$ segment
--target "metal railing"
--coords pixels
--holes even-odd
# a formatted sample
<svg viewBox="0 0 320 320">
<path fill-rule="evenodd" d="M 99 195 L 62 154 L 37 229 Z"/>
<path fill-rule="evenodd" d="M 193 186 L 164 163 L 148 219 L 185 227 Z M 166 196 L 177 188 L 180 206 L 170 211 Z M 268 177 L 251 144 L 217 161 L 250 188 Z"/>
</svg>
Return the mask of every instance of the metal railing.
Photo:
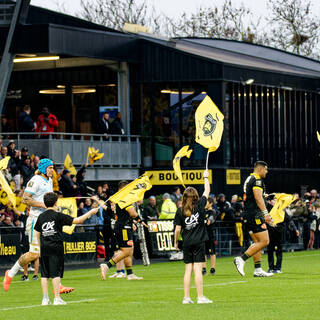
<svg viewBox="0 0 320 320">
<path fill-rule="evenodd" d="M 106 167 L 140 167 L 141 163 L 141 149 L 140 136 L 134 135 L 107 135 L 84 133 L 66 133 L 62 132 L 52 133 L 31 133 L 4 132 L 0 134 L 3 136 L 3 145 L 6 146 L 10 140 L 14 140 L 18 150 L 25 146 L 28 147 L 29 155 L 44 155 L 54 160 L 57 165 L 63 164 L 67 153 L 69 154 L 74 165 L 79 166 L 87 162 L 87 153 L 89 147 L 93 147 L 104 153 L 104 157 L 95 163 L 95 166 Z"/>
</svg>

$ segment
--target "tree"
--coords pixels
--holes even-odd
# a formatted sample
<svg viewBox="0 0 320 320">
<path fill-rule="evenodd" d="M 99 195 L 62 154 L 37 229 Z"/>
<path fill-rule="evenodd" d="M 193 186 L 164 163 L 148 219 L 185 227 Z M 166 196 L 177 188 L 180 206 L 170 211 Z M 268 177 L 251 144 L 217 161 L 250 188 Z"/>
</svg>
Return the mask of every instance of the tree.
<svg viewBox="0 0 320 320">
<path fill-rule="evenodd" d="M 256 18 L 257 22 L 253 23 L 253 15 L 250 9 L 246 8 L 243 3 L 238 7 L 234 6 L 231 0 L 226 0 L 221 7 L 216 6 L 212 7 L 200 7 L 196 12 L 191 14 L 183 13 L 177 21 L 167 18 L 166 31 L 168 35 L 176 37 L 200 37 L 221 38 L 244 41 L 248 42 L 263 43 L 267 42 L 266 33 L 259 31 L 259 25 L 261 20 Z"/>
<path fill-rule="evenodd" d="M 315 17 L 312 13 L 312 8 L 311 1 L 297 0 L 269 0 L 268 4 L 272 14 L 269 19 L 271 32 L 270 38 L 271 44 L 275 47 L 301 55 L 319 58 L 318 50 L 319 52 L 319 34 L 320 26 L 319 17 Z"/>
<path fill-rule="evenodd" d="M 81 0 L 80 5 L 81 8 L 78 16 L 92 22 L 100 24 L 121 31 L 125 23 L 137 24 L 149 27 L 151 32 L 158 33 L 160 28 L 159 20 L 160 20 L 153 7 L 149 7 L 146 1 L 144 1 L 139 4 L 133 0 L 98 0 L 94 1 L 86 0 Z"/>
</svg>

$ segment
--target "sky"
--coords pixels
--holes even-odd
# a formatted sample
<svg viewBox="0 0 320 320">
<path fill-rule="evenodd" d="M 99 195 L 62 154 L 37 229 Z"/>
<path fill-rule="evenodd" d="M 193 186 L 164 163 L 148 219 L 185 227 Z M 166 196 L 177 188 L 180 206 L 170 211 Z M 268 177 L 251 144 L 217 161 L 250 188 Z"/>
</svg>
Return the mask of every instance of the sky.
<svg viewBox="0 0 320 320">
<path fill-rule="evenodd" d="M 191 13 L 201 6 L 209 6 L 218 5 L 224 3 L 224 0 L 146 0 L 150 5 L 154 5 L 158 12 L 162 12 L 168 16 L 173 17 L 177 17 L 184 11 Z M 64 4 L 64 6 L 70 14 L 74 14 L 79 10 L 80 6 L 80 0 L 31 0 L 32 5 L 44 7 L 53 10 L 57 8 L 57 3 Z M 233 4 L 244 2 L 246 6 L 259 16 L 266 11 L 266 4 L 267 0 L 247 0 L 243 1 L 237 0 L 233 0 Z M 319 0 L 313 0 L 314 3 L 318 3 L 318 8 L 320 8 Z M 141 0 L 137 0 L 137 2 L 141 2 Z"/>
<path fill-rule="evenodd" d="M 219 6 L 223 4 L 225 0 L 146 0 L 149 5 L 154 6 L 157 12 L 163 12 L 167 16 L 174 18 L 178 18 L 181 14 L 183 12 L 191 13 L 196 11 L 200 6 L 212 6 L 216 5 Z M 79 11 L 80 7 L 80 0 L 31 0 L 32 5 L 44 7 L 53 10 L 57 10 L 57 3 L 62 4 L 66 9 L 68 14 L 75 15 L 75 13 Z M 233 5 L 244 3 L 246 7 L 250 8 L 252 12 L 257 19 L 258 20 L 260 16 L 266 15 L 267 9 L 267 4 L 268 0 L 232 0 Z M 320 0 L 311 0 L 313 10 L 318 16 L 320 13 Z M 138 2 L 142 2 L 144 0 L 135 0 Z M 90 0 L 93 2 L 96 0 Z M 256 22 L 253 18 L 253 22 Z"/>
</svg>

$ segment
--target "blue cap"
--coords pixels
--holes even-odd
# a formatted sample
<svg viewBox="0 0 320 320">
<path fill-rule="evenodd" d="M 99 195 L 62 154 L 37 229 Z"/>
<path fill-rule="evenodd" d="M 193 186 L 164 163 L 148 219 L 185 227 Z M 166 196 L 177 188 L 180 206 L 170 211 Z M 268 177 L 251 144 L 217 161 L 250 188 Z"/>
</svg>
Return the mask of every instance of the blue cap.
<svg viewBox="0 0 320 320">
<path fill-rule="evenodd" d="M 45 158 L 40 160 L 38 165 L 38 169 L 42 174 L 46 174 L 46 170 L 48 167 L 53 165 L 53 161 L 51 159 Z"/>
</svg>

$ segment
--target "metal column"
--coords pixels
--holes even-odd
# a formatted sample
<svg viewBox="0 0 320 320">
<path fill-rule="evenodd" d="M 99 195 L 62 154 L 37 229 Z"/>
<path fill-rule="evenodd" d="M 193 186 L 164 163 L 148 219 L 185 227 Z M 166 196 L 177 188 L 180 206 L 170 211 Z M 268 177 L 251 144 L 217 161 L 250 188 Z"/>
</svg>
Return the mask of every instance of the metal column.
<svg viewBox="0 0 320 320">
<path fill-rule="evenodd" d="M 3 107 L 6 96 L 7 90 L 9 83 L 13 66 L 14 54 L 10 52 L 11 47 L 15 30 L 18 23 L 25 22 L 26 20 L 28 10 L 30 2 L 30 0 L 17 0 L 13 13 L 8 34 L 4 50 L 2 56 L 0 67 L 0 114 L 2 114 Z M 1 5 L 5 6 L 6 4 Z"/>
<path fill-rule="evenodd" d="M 120 62 L 118 66 L 118 102 L 122 116 L 122 121 L 124 126 L 125 134 L 129 135 L 130 133 L 130 92 L 129 75 L 129 71 L 128 64 L 125 62 Z"/>
</svg>

